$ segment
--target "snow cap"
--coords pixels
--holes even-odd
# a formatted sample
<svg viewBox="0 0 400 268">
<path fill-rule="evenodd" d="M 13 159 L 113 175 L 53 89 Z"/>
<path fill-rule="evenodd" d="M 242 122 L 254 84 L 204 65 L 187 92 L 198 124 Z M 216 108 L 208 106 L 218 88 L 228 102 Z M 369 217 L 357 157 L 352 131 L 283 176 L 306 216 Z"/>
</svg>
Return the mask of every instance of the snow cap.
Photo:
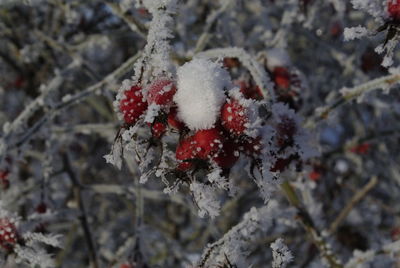
<svg viewBox="0 0 400 268">
<path fill-rule="evenodd" d="M 229 90 L 232 86 L 232 82 L 229 73 L 218 64 L 207 59 L 194 59 L 178 68 L 177 75 L 178 79 L 177 86 L 178 88 L 174 98 L 178 108 L 178 117 L 192 130 L 208 129 L 213 127 L 219 116 L 221 107 L 225 101 L 224 89 Z"/>
</svg>

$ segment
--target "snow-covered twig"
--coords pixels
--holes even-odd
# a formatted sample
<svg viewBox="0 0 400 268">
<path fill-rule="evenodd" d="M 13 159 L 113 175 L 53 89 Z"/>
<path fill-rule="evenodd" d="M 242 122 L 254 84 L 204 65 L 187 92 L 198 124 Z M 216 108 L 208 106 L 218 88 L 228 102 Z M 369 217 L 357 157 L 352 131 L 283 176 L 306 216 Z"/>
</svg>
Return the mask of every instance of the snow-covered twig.
<svg viewBox="0 0 400 268">
<path fill-rule="evenodd" d="M 316 121 L 317 120 L 325 119 L 332 111 L 351 100 L 362 97 L 365 94 L 369 92 L 377 89 L 381 89 L 387 91 L 396 84 L 400 83 L 400 75 L 397 71 L 396 73 L 392 74 L 369 81 L 365 83 L 352 88 L 344 88 L 340 90 L 342 95 L 331 104 L 326 106 L 320 107 L 316 109 L 317 115 Z"/>
<path fill-rule="evenodd" d="M 236 58 L 249 70 L 255 81 L 266 97 L 269 97 L 273 102 L 275 99 L 275 93 L 273 90 L 274 86 L 269 77 L 262 66 L 257 62 L 258 61 L 243 49 L 236 47 L 230 47 L 226 48 L 211 49 L 199 53 L 194 57 L 216 58 L 220 58 L 227 57 Z"/>
</svg>

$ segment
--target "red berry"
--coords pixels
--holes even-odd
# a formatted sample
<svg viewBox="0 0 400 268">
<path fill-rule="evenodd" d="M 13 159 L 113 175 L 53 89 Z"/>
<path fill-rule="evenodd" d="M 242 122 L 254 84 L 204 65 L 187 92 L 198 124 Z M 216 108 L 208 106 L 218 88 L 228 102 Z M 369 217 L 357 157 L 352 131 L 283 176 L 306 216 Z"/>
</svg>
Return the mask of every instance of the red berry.
<svg viewBox="0 0 400 268">
<path fill-rule="evenodd" d="M 184 171 L 191 169 L 193 167 L 193 163 L 185 160 L 190 160 L 196 158 L 196 153 L 194 143 L 193 136 L 191 136 L 180 141 L 177 147 L 176 152 L 176 159 L 182 161 L 184 161 L 178 164 L 178 169 Z"/>
<path fill-rule="evenodd" d="M 237 83 L 240 87 L 240 91 L 246 99 L 252 99 L 259 100 L 263 99 L 263 95 L 260 89 L 257 85 L 248 85 L 246 82 L 242 81 L 241 81 Z"/>
<path fill-rule="evenodd" d="M 339 37 L 342 33 L 343 32 L 342 25 L 341 26 L 340 22 L 336 22 L 331 26 L 330 31 L 331 36 L 335 38 Z"/>
<path fill-rule="evenodd" d="M 350 149 L 351 152 L 358 154 L 367 154 L 371 146 L 371 144 L 365 143 L 361 144 L 360 144 L 351 148 Z"/>
<path fill-rule="evenodd" d="M 310 171 L 309 178 L 314 181 L 318 181 L 321 177 L 321 173 L 315 170 L 314 169 L 311 173 Z"/>
<path fill-rule="evenodd" d="M 121 264 L 119 268 L 133 268 L 135 267 L 130 264 L 124 263 L 125 264 Z"/>
<path fill-rule="evenodd" d="M 292 160 L 290 157 L 288 158 L 278 158 L 275 163 L 274 165 L 270 170 L 270 171 L 275 172 L 279 171 L 281 172 L 289 165 Z"/>
<path fill-rule="evenodd" d="M 149 11 L 145 8 L 138 8 L 137 10 L 140 15 L 144 16 L 148 16 L 149 15 Z"/>
<path fill-rule="evenodd" d="M 206 159 L 212 157 L 221 150 L 223 145 L 222 146 L 223 139 L 220 133 L 220 132 L 221 131 L 216 128 L 211 128 L 213 129 L 201 130 L 197 131 L 193 137 L 193 139 L 195 143 L 195 149 L 197 157 L 201 159 Z"/>
<path fill-rule="evenodd" d="M 151 128 L 152 136 L 159 139 L 160 138 L 163 136 L 166 131 L 167 125 L 161 122 L 154 122 L 153 124 L 151 123 L 147 123 Z"/>
<path fill-rule="evenodd" d="M 238 59 L 236 58 L 231 58 L 227 57 L 223 59 L 223 63 L 224 67 L 231 69 L 232 68 L 239 67 L 240 65 L 240 63 Z"/>
<path fill-rule="evenodd" d="M 221 118 L 222 126 L 227 130 L 235 135 L 239 135 L 243 134 L 246 129 L 249 122 L 246 112 L 246 108 L 241 105 L 237 100 L 228 99 L 227 103 L 224 104 L 221 110 Z"/>
<path fill-rule="evenodd" d="M 16 227 L 15 227 L 14 223 L 10 222 L 10 220 L 6 218 L 2 218 L 1 220 L 0 218 L 0 244 L 3 248 L 7 250 L 11 250 L 14 245 L 16 244 L 17 240 L 17 236 L 18 236 Z"/>
<path fill-rule="evenodd" d="M 167 119 L 169 126 L 176 129 L 180 131 L 184 129 L 185 126 L 184 123 L 179 120 L 178 121 L 177 114 L 177 109 L 178 108 L 175 107 L 171 108 L 171 109 Z"/>
<path fill-rule="evenodd" d="M 290 155 L 289 157 L 285 158 L 278 158 L 275 163 L 273 167 L 270 170 L 270 171 L 275 172 L 279 171 L 280 172 L 284 171 L 290 164 L 293 161 L 297 160 L 299 157 L 297 154 L 295 155 Z"/>
<path fill-rule="evenodd" d="M 251 156 L 256 156 L 260 154 L 262 149 L 261 138 L 262 137 L 252 138 L 249 137 L 242 142 L 240 144 L 241 151 L 243 151 L 246 155 Z"/>
<path fill-rule="evenodd" d="M 7 170 L 4 171 L 0 170 L 0 183 L 5 190 L 9 188 L 10 184 L 8 177 L 9 173 L 9 171 Z"/>
<path fill-rule="evenodd" d="M 391 237 L 393 241 L 396 241 L 400 239 L 400 227 L 396 227 L 392 229 L 391 232 Z"/>
<path fill-rule="evenodd" d="M 176 88 L 172 81 L 164 79 L 160 79 L 152 83 L 149 88 L 148 95 L 147 99 L 149 104 L 166 105 L 170 104 L 176 91 Z"/>
<path fill-rule="evenodd" d="M 388 7 L 388 12 L 391 18 L 395 20 L 399 20 L 400 18 L 400 1 L 398 0 L 388 0 L 388 4 L 387 9 Z"/>
<path fill-rule="evenodd" d="M 138 120 L 141 115 L 146 111 L 147 107 L 147 102 L 145 102 L 142 93 L 142 88 L 136 85 L 131 87 L 131 89 L 124 92 L 124 96 L 120 102 L 120 110 L 123 115 L 124 119 L 125 122 L 130 125 L 135 124 Z"/>
<path fill-rule="evenodd" d="M 35 210 L 36 210 L 37 213 L 42 214 L 46 213 L 47 209 L 47 205 L 43 202 L 42 202 L 39 204 L 38 205 Z"/>
<path fill-rule="evenodd" d="M 294 119 L 284 115 L 280 117 L 280 122 L 278 123 L 276 128 L 277 132 L 277 140 L 278 146 L 285 146 L 290 145 L 293 141 L 293 137 L 295 134 L 297 130 L 296 123 Z"/>
<path fill-rule="evenodd" d="M 228 140 L 223 143 L 223 147 L 216 157 L 213 158 L 214 161 L 219 167 L 224 168 L 231 168 L 236 162 L 239 158 L 239 153 L 237 144 L 230 140 Z"/>
<path fill-rule="evenodd" d="M 273 78 L 276 85 L 278 89 L 289 89 L 290 85 L 290 74 L 288 70 L 284 67 L 276 67 L 273 71 Z"/>
</svg>

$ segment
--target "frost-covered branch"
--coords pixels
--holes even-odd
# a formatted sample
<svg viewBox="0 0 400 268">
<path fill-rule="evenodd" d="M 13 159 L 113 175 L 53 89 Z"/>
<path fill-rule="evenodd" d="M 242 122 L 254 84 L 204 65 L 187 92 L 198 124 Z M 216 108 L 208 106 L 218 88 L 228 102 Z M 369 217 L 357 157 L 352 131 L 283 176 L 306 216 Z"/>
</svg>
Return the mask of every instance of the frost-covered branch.
<svg viewBox="0 0 400 268">
<path fill-rule="evenodd" d="M 258 61 L 243 49 L 236 47 L 232 47 L 230 48 L 225 48 L 213 49 L 201 52 L 194 56 L 198 57 L 215 58 L 220 58 L 227 57 L 236 58 L 249 70 L 255 81 L 264 94 L 266 98 L 270 98 L 273 102 L 275 99 L 275 94 L 273 90 L 273 85 L 268 75 L 265 71 L 263 67 L 257 62 Z"/>
<path fill-rule="evenodd" d="M 317 115 L 317 120 L 325 119 L 330 113 L 339 107 L 348 102 L 352 100 L 356 99 L 361 102 L 365 94 L 374 90 L 381 89 L 386 93 L 397 84 L 400 83 L 400 75 L 396 70 L 393 74 L 378 78 L 352 88 L 342 88 L 340 91 L 341 97 L 334 101 L 329 106 L 320 107 L 316 109 Z"/>
</svg>

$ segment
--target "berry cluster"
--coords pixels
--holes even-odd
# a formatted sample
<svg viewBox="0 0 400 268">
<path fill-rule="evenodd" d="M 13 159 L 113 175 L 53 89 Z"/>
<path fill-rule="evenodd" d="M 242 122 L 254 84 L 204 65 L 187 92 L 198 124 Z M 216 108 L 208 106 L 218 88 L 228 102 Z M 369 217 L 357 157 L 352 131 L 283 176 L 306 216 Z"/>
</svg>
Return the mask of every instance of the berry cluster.
<svg viewBox="0 0 400 268">
<path fill-rule="evenodd" d="M 147 98 L 144 97 L 143 87 L 135 85 L 125 92 L 125 97 L 120 102 L 119 108 L 127 125 L 130 126 L 134 124 L 142 117 L 148 107 L 154 103 L 161 107 L 152 122 L 147 122 L 152 134 L 152 138 L 160 140 L 168 130 L 179 133 L 180 137 L 176 147 L 175 154 L 177 162 L 176 170 L 186 172 L 216 165 L 225 170 L 229 170 L 238 160 L 241 153 L 255 163 L 259 163 L 264 143 L 261 136 L 253 137 L 247 134 L 252 122 L 249 116 L 249 103 L 262 97 L 262 94 L 258 87 L 246 87 L 243 82 L 239 92 L 227 98 L 221 108 L 219 118 L 215 125 L 210 129 L 191 130 L 179 119 L 177 106 L 173 101 L 173 97 L 176 91 L 176 87 L 172 81 L 164 79 L 160 79 L 151 84 L 147 89 Z M 293 145 L 293 138 L 297 131 L 297 125 L 293 118 L 286 116 L 281 116 L 275 125 L 274 146 L 278 147 L 281 151 Z M 273 172 L 281 172 L 292 162 L 299 159 L 298 154 L 291 154 L 284 158 L 277 157 L 275 164 L 269 169 Z M 287 81 L 279 83 L 279 87 L 288 86 Z M 282 77 L 277 76 L 278 81 L 283 81 Z"/>
<path fill-rule="evenodd" d="M 150 105 L 155 104 L 162 108 L 154 118 L 153 121 L 146 124 L 150 127 L 153 138 L 159 139 L 165 134 L 168 129 L 180 133 L 180 139 L 176 148 L 176 158 L 178 161 L 177 170 L 186 171 L 212 162 L 223 168 L 231 168 L 239 158 L 239 149 L 242 142 L 238 142 L 238 137 L 243 137 L 249 124 L 249 120 L 246 109 L 237 99 L 229 98 L 222 107 L 220 115 L 220 120 L 213 128 L 197 130 L 191 136 L 189 128 L 178 118 L 178 111 L 175 103 L 173 103 L 173 97 L 176 91 L 176 87 L 172 81 L 165 79 L 160 79 L 151 84 L 147 89 L 147 98 L 143 97 L 143 91 L 141 86 L 135 85 L 125 92 L 125 97 L 120 100 L 120 112 L 122 113 L 125 123 L 130 126 L 136 123 Z M 248 152 L 255 151 L 251 149 L 250 137 L 246 139 L 250 142 L 243 147 Z"/>
<path fill-rule="evenodd" d="M 387 9 L 390 17 L 395 21 L 396 21 L 400 20 L 400 1 L 396 0 L 388 0 L 387 5 Z"/>
<path fill-rule="evenodd" d="M 0 246 L 7 250 L 8 251 L 12 250 L 12 249 L 17 242 L 18 238 L 18 233 L 15 224 L 7 218 L 1 218 L 0 221 Z"/>
</svg>

